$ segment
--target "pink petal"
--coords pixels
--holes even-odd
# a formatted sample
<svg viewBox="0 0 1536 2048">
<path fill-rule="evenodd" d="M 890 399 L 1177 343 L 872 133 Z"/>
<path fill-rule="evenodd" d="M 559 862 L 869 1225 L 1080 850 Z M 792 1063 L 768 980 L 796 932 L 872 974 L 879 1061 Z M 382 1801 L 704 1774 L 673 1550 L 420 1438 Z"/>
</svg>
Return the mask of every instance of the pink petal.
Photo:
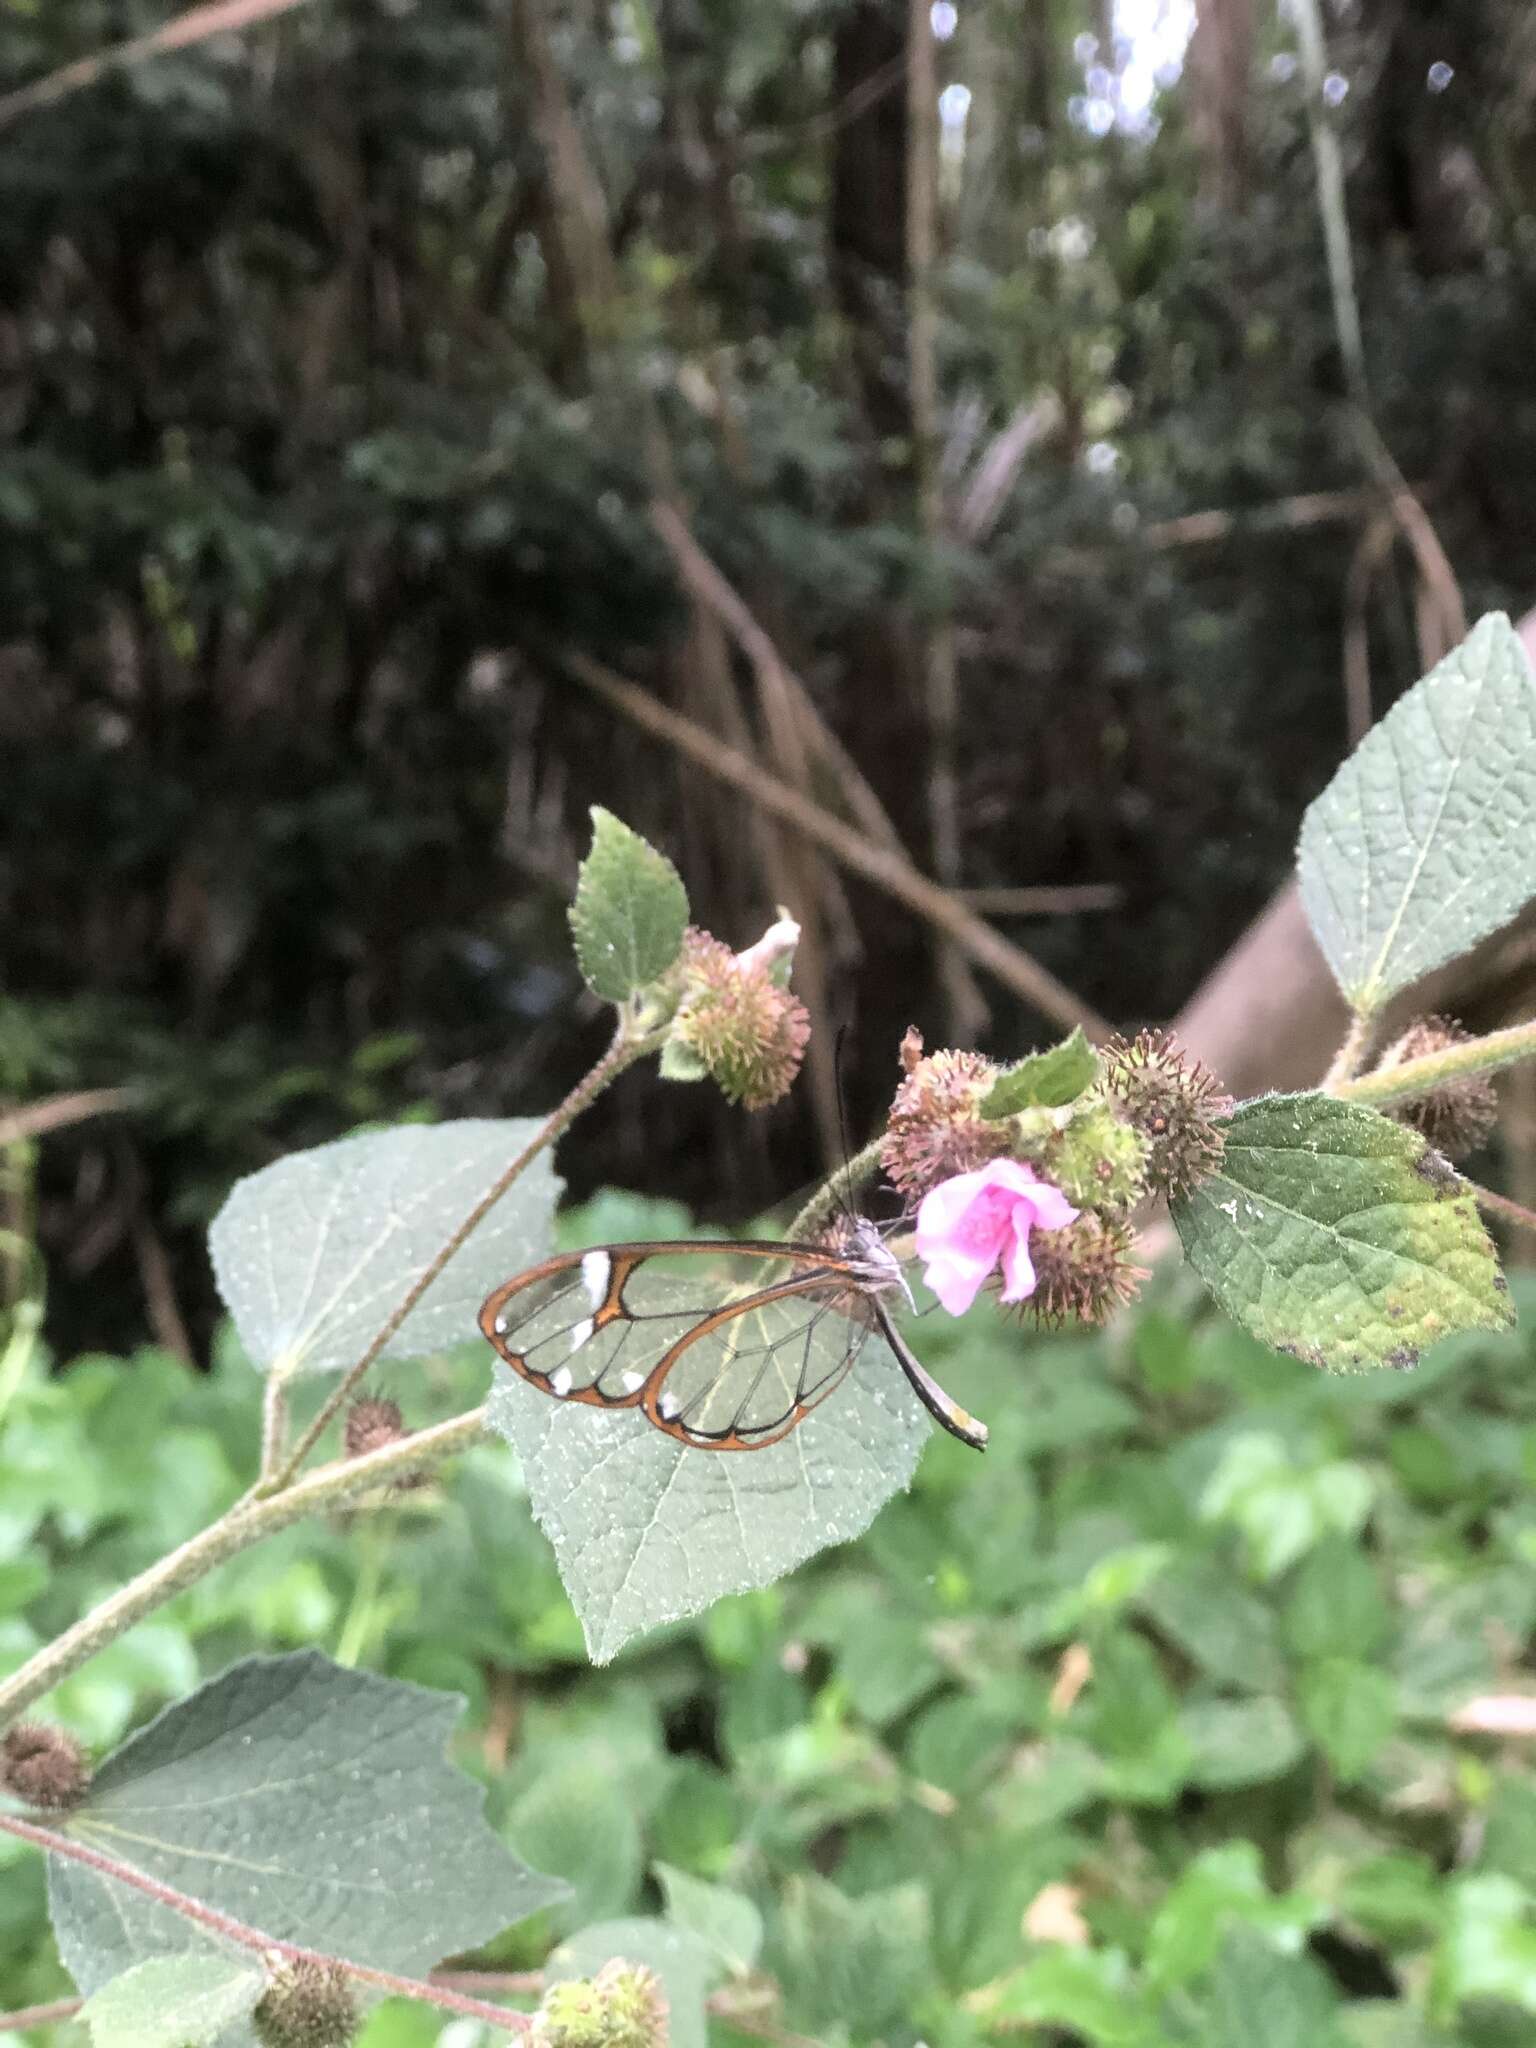
<svg viewBox="0 0 1536 2048">
<path fill-rule="evenodd" d="M 1030 1191 L 1029 1200 L 1034 1212 L 1035 1227 L 1051 1230 L 1063 1228 L 1078 1219 L 1079 1210 L 1070 1203 L 1062 1192 L 1050 1183 L 1040 1182 Z"/>
<path fill-rule="evenodd" d="M 1040 1182 L 1033 1168 L 1026 1163 L 1004 1157 L 993 1161 L 974 1177 L 996 1187 L 1005 1189 L 1012 1194 L 1033 1195 L 1037 1189 L 1047 1184 Z"/>
<path fill-rule="evenodd" d="M 924 1281 L 948 1313 L 955 1316 L 962 1315 L 970 1308 L 991 1270 L 993 1260 L 982 1261 L 944 1250 L 932 1256 L 925 1267 Z"/>
<path fill-rule="evenodd" d="M 986 1175 L 980 1171 L 953 1176 L 935 1187 L 922 1199 L 916 1221 L 916 1244 L 920 1256 L 929 1256 L 931 1249 L 950 1239 L 964 1224 L 968 1212 L 986 1186 Z"/>
<path fill-rule="evenodd" d="M 1004 1282 L 999 1298 L 1005 1303 L 1015 1303 L 1028 1298 L 1036 1288 L 1036 1273 L 1029 1255 L 1026 1213 L 1021 1205 L 1016 1220 L 1016 1226 L 1002 1252 L 1002 1267 Z M 1018 1228 L 1017 1223 L 1024 1223 L 1026 1227 Z"/>
</svg>

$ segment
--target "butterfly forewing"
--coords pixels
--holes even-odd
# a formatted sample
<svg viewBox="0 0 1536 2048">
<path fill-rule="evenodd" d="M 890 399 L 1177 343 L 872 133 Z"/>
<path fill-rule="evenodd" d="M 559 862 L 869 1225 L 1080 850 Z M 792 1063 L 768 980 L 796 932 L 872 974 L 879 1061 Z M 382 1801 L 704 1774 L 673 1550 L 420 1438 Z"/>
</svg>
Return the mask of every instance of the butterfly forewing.
<svg viewBox="0 0 1536 2048">
<path fill-rule="evenodd" d="M 639 1406 L 653 1424 L 687 1444 L 714 1449 L 758 1449 L 786 1434 L 840 1383 L 863 1344 L 869 1329 L 842 1262 L 831 1255 L 788 1254 L 767 1244 L 667 1246 L 625 1245 L 552 1259 L 489 1297 L 480 1325 L 509 1365 L 536 1386 L 560 1398 L 607 1408 Z"/>
</svg>

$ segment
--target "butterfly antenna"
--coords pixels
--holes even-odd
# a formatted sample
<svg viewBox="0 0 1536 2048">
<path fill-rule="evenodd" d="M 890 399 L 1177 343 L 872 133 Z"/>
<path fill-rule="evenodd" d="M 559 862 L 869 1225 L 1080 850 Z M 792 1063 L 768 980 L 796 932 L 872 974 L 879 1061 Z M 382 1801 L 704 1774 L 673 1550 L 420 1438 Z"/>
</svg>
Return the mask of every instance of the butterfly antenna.
<svg viewBox="0 0 1536 2048">
<path fill-rule="evenodd" d="M 834 1077 L 843 1173 L 840 1183 L 840 1202 L 846 1219 L 852 1224 L 859 1220 L 852 1205 L 849 1184 L 851 1173 L 851 1151 L 847 1105 L 843 1082 L 843 1050 L 849 1027 L 844 1023 L 837 1028 L 834 1043 Z"/>
</svg>

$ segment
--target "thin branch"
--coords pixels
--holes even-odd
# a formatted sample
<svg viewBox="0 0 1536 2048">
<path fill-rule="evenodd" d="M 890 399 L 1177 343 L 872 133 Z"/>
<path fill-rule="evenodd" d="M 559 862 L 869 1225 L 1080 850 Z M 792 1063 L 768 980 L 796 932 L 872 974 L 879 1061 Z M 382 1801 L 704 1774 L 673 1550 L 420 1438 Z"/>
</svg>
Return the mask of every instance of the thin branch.
<svg viewBox="0 0 1536 2048">
<path fill-rule="evenodd" d="M 1536 1020 L 1530 1020 L 1355 1078 L 1328 1079 L 1323 1086 L 1334 1095 L 1380 1107 L 1422 1098 L 1447 1083 L 1472 1075 L 1487 1074 L 1536 1056 Z"/>
<path fill-rule="evenodd" d="M 112 1881 L 135 1890 L 234 1945 L 266 1957 L 277 1956 L 288 1962 L 341 1967 L 348 1976 L 391 1995 L 410 1997 L 440 2009 L 485 2021 L 517 2036 L 532 2031 L 532 2019 L 423 1980 L 406 1977 L 283 1940 L 255 1928 L 165 1884 L 128 1863 L 89 1846 L 69 1835 L 8 1814 L 0 1814 L 0 1830 L 62 1859 L 77 1862 Z"/>
<path fill-rule="evenodd" d="M 1469 1186 L 1479 1206 L 1520 1228 L 1536 1233 L 1536 1212 L 1514 1200 L 1469 1180 Z"/>
<path fill-rule="evenodd" d="M 154 30 L 75 61 L 0 99 L 0 128 L 34 109 L 52 104 L 96 82 L 102 75 L 222 34 L 233 33 L 292 10 L 306 0 L 209 0 Z"/>
<path fill-rule="evenodd" d="M 1339 1093 L 1347 1092 L 1345 1086 L 1355 1074 L 1367 1048 L 1374 1025 L 1374 1018 L 1355 1012 L 1351 1017 L 1347 1033 L 1332 1062 L 1322 1085 L 1324 1089 Z"/>
<path fill-rule="evenodd" d="M 138 1099 L 138 1091 L 131 1087 L 121 1086 L 59 1094 L 0 1115 L 0 1146 L 66 1128 L 99 1115 L 128 1108 Z"/>
<path fill-rule="evenodd" d="M 1117 884 L 985 886 L 959 890 L 955 893 L 974 910 L 996 914 L 1026 916 L 1054 916 L 1118 909 L 1123 901 L 1125 891 Z"/>
<path fill-rule="evenodd" d="M 608 1052 L 558 1106 L 531 1141 L 473 1207 L 436 1256 L 410 1286 L 357 1361 L 343 1376 L 275 1472 L 257 1483 L 256 1496 L 271 1494 L 288 1485 L 300 1467 L 419 1301 L 528 1165 L 548 1147 L 611 1081 L 655 1045 L 652 1039 L 630 1035 L 622 1021 Z"/>
<path fill-rule="evenodd" d="M 83 1998 L 75 1997 L 0 2014 L 0 2033 L 24 2031 L 73 2018 L 84 2004 Z"/>
<path fill-rule="evenodd" d="M 1047 1017 L 1069 1029 L 1080 1024 L 1089 1036 L 1101 1041 L 1111 1035 L 1111 1026 L 1036 960 L 972 912 L 958 896 L 939 887 L 896 849 L 883 848 L 782 782 L 690 719 L 656 701 L 647 691 L 575 649 L 565 649 L 560 657 L 567 672 L 611 707 L 745 795 L 761 809 L 784 820 L 829 851 L 842 864 L 900 902 L 957 943 L 976 964 Z"/>
<path fill-rule="evenodd" d="M 1294 0 L 1292 14 L 1300 43 L 1308 122 L 1312 145 L 1336 335 L 1351 395 L 1362 414 L 1369 416 L 1370 403 L 1346 202 L 1342 152 L 1325 97 L 1327 60 L 1319 0 Z"/>
<path fill-rule="evenodd" d="M 268 1371 L 263 1389 L 261 1442 L 259 1476 L 264 1480 L 277 1472 L 285 1457 L 288 1422 L 288 1374 L 275 1368 Z"/>
<path fill-rule="evenodd" d="M 693 599 L 714 615 L 748 660 L 764 694 L 781 696 L 792 707 L 815 748 L 832 772 L 859 825 L 876 841 L 899 848 L 900 838 L 881 802 L 854 761 L 822 717 L 807 686 L 783 658 L 774 642 L 720 569 L 697 542 L 676 504 L 655 500 L 648 509 L 651 523 L 670 551 L 681 578 Z"/>
<path fill-rule="evenodd" d="M 994 530 L 1012 485 L 1029 452 L 1060 420 L 1060 404 L 1054 392 L 1019 404 L 1005 427 L 991 440 L 976 463 L 954 516 L 955 531 L 968 543 L 979 546 Z"/>
</svg>

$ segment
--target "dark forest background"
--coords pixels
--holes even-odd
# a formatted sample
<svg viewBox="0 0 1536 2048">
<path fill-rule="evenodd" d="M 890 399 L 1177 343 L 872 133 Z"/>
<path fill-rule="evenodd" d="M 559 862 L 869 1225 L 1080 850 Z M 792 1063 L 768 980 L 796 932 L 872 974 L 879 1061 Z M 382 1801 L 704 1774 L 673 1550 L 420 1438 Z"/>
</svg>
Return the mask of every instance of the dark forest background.
<svg viewBox="0 0 1536 2048">
<path fill-rule="evenodd" d="M 235 1175 L 371 1118 L 541 1111 L 590 1063 L 603 1027 L 580 995 L 563 916 L 592 802 L 613 808 L 677 859 L 702 922 L 742 946 L 786 903 L 806 927 L 797 979 L 818 1023 L 817 1057 L 792 1101 L 751 1121 L 701 1090 L 634 1076 L 562 1149 L 575 1188 L 624 1183 L 740 1219 L 809 1179 L 837 1142 L 833 1029 L 847 1024 L 843 1082 L 860 1133 L 889 1091 L 902 1027 L 1011 1054 L 1066 1020 L 964 961 L 921 917 L 622 710 L 624 684 L 775 777 L 889 864 L 894 848 L 1115 1023 L 1171 1018 L 1285 877 L 1300 813 L 1362 727 L 1441 650 L 1458 580 L 1467 616 L 1536 596 L 1536 15 L 1518 0 L 1368 0 L 1326 11 L 1328 86 L 1314 92 L 1290 21 L 1257 0 L 1206 0 L 1182 65 L 1138 118 L 1130 75 L 1146 56 L 1109 0 L 853 0 L 817 7 L 790 0 L 316 0 L 264 25 L 116 71 L 49 107 L 0 109 L 0 750 L 0 1100 L 133 1085 L 133 1112 L 71 1127 L 6 1182 L 64 1276 L 57 1341 L 126 1344 L 140 1327 L 199 1349 L 212 1314 L 199 1231 Z M 149 0 L 12 0 L 0 10 L 0 69 L 10 90 L 167 19 Z M 1366 376 L 1340 347 L 1309 122 L 1317 104 L 1342 153 Z"/>
</svg>

